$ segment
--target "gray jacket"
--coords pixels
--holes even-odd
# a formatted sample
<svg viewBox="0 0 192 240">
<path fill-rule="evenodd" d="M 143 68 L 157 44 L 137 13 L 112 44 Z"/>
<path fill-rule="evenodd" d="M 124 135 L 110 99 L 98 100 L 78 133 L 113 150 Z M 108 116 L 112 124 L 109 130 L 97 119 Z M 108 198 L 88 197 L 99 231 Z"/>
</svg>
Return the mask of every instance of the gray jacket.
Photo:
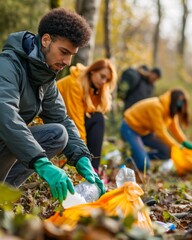
<svg viewBox="0 0 192 240">
<path fill-rule="evenodd" d="M 51 70 L 44 61 L 43 55 L 41 51 L 41 44 L 38 36 L 28 32 L 18 32 L 10 35 L 0 54 L 0 106 L 0 141 L 5 144 L 17 159 L 21 160 L 24 165 L 29 168 L 33 167 L 32 164 L 37 157 L 45 156 L 45 152 L 39 144 L 34 138 L 27 126 L 34 118 L 34 117 L 38 115 L 43 119 L 44 123 L 59 123 L 65 126 L 69 136 L 68 143 L 63 152 L 67 156 L 69 165 L 75 165 L 79 158 L 83 156 L 90 158 L 90 154 L 84 142 L 80 139 L 78 131 L 73 121 L 68 116 L 62 98 L 59 93 L 55 81 L 56 73 Z"/>
</svg>

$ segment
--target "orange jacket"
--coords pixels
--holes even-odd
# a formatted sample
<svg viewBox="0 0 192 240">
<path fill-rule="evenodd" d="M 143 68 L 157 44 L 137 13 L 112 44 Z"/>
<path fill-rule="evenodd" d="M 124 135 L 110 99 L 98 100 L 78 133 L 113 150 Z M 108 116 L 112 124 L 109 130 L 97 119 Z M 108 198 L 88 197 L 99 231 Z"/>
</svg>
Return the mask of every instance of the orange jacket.
<svg viewBox="0 0 192 240">
<path fill-rule="evenodd" d="M 125 120 L 132 129 L 137 133 L 142 136 L 146 135 L 153 132 L 166 144 L 170 146 L 175 145 L 180 146 L 180 142 L 181 143 L 186 140 L 186 137 L 179 126 L 179 122 L 177 114 L 172 120 L 169 112 L 170 100 L 171 96 L 169 91 L 159 97 L 155 97 L 142 100 L 138 102 L 124 112 L 124 116 Z"/>
<path fill-rule="evenodd" d="M 82 140 L 83 139 L 86 143 L 86 139 L 85 118 L 85 107 L 83 98 L 83 94 L 84 94 L 80 84 L 77 79 L 81 71 L 83 71 L 86 67 L 79 63 L 75 66 L 70 67 L 70 75 L 67 76 L 57 81 L 57 86 L 62 96 L 66 106 L 67 110 L 67 112 L 70 117 L 75 123 L 79 131 Z M 91 90 L 90 92 L 91 98 L 94 104 L 98 105 L 99 100 L 98 96 L 93 94 Z"/>
</svg>

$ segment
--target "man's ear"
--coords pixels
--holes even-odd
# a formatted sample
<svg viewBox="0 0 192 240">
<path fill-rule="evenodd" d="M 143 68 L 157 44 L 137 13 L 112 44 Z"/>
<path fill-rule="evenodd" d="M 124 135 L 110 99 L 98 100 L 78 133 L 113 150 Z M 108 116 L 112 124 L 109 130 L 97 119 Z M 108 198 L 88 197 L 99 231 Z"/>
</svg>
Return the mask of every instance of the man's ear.
<svg viewBox="0 0 192 240">
<path fill-rule="evenodd" d="M 49 46 L 52 40 L 50 35 L 48 34 L 44 34 L 41 39 L 41 43 L 44 48 L 45 46 L 45 48 Z"/>
</svg>

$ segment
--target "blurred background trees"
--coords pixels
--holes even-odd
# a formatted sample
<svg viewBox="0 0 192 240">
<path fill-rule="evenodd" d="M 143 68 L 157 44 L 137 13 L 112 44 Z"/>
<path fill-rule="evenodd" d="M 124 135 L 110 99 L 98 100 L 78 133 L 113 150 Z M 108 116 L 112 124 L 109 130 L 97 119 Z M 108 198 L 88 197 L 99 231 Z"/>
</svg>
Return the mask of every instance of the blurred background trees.
<svg viewBox="0 0 192 240">
<path fill-rule="evenodd" d="M 105 57 L 112 58 L 117 68 L 119 77 L 124 69 L 130 66 L 135 66 L 146 63 L 149 67 L 158 66 L 162 69 L 163 75 L 163 79 L 157 83 L 157 94 L 160 94 L 171 87 L 182 86 L 190 91 L 192 80 L 192 63 L 191 59 L 192 49 L 192 44 L 189 37 L 186 32 L 191 20 L 192 5 L 190 0 L 172 0 L 168 1 L 162 0 L 123 0 L 119 1 L 113 0 L 33 0 L 9 0 L 5 1 L 0 1 L 0 49 L 10 32 L 28 30 L 36 33 L 38 24 L 41 17 L 52 8 L 61 6 L 71 10 L 75 10 L 86 18 L 92 29 L 92 38 L 89 45 L 79 51 L 73 62 L 81 62 L 86 65 L 99 58 Z M 173 15 L 172 19 L 174 23 L 167 34 L 164 33 L 168 24 L 164 19 L 172 12 L 179 12 L 179 15 Z M 59 77 L 65 75 L 64 70 Z"/>
<path fill-rule="evenodd" d="M 98 21 L 99 13 L 99 9 L 101 1 L 101 0 L 76 0 L 75 3 L 75 8 L 76 12 L 84 17 L 87 21 L 91 27 L 92 31 L 91 39 L 90 39 L 89 43 L 86 47 L 79 49 L 78 53 L 75 55 L 74 59 L 74 63 L 80 62 L 85 65 L 88 65 L 92 63 L 94 57 L 95 41 L 96 26 Z"/>
<path fill-rule="evenodd" d="M 2 47 L 4 41 L 9 33 L 16 31 L 28 30 L 36 33 L 39 20 L 49 9 L 61 6 L 71 10 L 75 10 L 86 18 L 93 30 L 92 38 L 89 46 L 80 50 L 74 61 L 75 62 L 80 61 L 85 64 L 89 64 L 95 59 L 101 57 L 109 57 L 113 58 L 117 66 L 119 75 L 122 70 L 128 66 L 141 64 L 158 65 L 163 69 L 164 77 L 170 79 L 178 77 L 187 82 L 191 81 L 192 65 L 188 60 L 191 53 L 191 49 L 189 49 L 189 39 L 185 36 L 186 28 L 189 23 L 188 19 L 191 13 L 192 6 L 189 7 L 189 0 L 175 0 L 180 8 L 180 23 L 178 29 L 173 29 L 170 33 L 169 37 L 162 36 L 162 28 L 161 24 L 165 16 L 165 5 L 162 4 L 163 0 L 148 1 L 134 0 L 123 0 L 119 1 L 111 0 L 73 0 L 69 1 L 65 0 L 8 0 L 0 2 L 0 47 Z M 176 31 L 177 36 L 177 40 L 172 42 L 170 47 L 171 40 Z M 145 6 L 139 3 L 146 2 Z"/>
</svg>

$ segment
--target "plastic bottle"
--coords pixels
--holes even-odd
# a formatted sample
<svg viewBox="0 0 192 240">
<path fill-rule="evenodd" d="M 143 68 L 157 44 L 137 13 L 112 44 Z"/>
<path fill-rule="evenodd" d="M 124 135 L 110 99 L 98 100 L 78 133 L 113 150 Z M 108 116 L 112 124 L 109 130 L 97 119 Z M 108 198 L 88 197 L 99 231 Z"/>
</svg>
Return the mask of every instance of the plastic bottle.
<svg viewBox="0 0 192 240">
<path fill-rule="evenodd" d="M 119 170 L 116 176 L 116 183 L 117 187 L 120 187 L 124 185 L 124 183 L 129 181 L 136 182 L 135 174 L 134 170 L 131 169 L 126 167 L 125 165 L 122 165 Z"/>
<path fill-rule="evenodd" d="M 79 194 L 76 191 L 75 194 L 71 194 L 68 190 L 67 195 L 67 196 L 65 200 L 63 200 L 62 205 L 65 209 L 69 208 L 70 207 L 85 203 L 86 203 L 85 199 Z"/>
<path fill-rule="evenodd" d="M 165 232 L 167 232 L 171 230 L 172 230 L 172 231 L 176 229 L 176 226 L 172 223 L 166 223 L 159 221 L 155 221 L 155 223 L 163 228 L 164 228 Z"/>
<path fill-rule="evenodd" d="M 85 181 L 79 184 L 74 187 L 75 191 L 75 194 L 71 194 L 69 191 L 66 198 L 62 203 L 62 204 L 65 209 L 70 207 L 78 205 L 83 203 L 92 202 L 96 201 L 100 196 L 101 191 L 98 187 L 96 183 L 94 184 L 89 183 L 88 181 Z"/>
<path fill-rule="evenodd" d="M 173 169 L 174 165 L 173 160 L 171 159 L 169 159 L 166 161 L 160 166 L 159 171 L 163 173 L 167 173 L 171 171 Z"/>
<path fill-rule="evenodd" d="M 94 184 L 87 182 L 89 181 L 85 181 L 75 186 L 75 191 L 79 194 L 84 198 L 86 202 L 93 202 L 97 200 L 100 196 L 101 191 L 95 182 Z"/>
</svg>

